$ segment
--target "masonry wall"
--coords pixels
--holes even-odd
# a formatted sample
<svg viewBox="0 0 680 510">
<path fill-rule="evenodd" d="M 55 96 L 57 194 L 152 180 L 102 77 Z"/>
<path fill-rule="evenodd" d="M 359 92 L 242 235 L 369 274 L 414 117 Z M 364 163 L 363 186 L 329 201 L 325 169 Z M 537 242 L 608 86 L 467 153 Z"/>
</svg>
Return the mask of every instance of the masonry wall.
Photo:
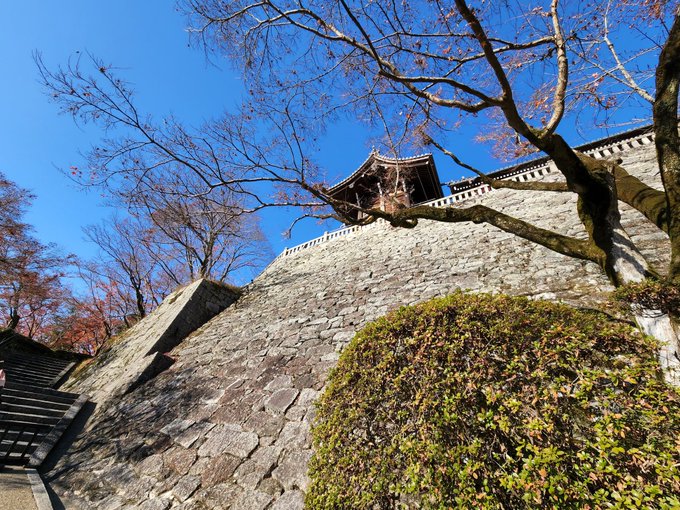
<svg viewBox="0 0 680 510">
<path fill-rule="evenodd" d="M 485 225 L 424 223 L 412 230 L 394 229 L 382 223 L 279 259 L 252 283 L 244 297 L 183 341 L 171 353 L 178 361 L 168 370 L 110 405 L 46 478 L 68 508 L 145 509 L 300 509 L 307 484 L 306 467 L 311 454 L 309 432 L 314 402 L 341 350 L 359 328 L 393 308 L 444 295 L 458 288 L 560 299 L 579 306 L 597 306 L 611 289 L 595 264 L 569 259 Z M 521 193 L 504 190 L 486 194 L 477 201 L 570 235 L 584 235 L 574 213 L 574 201 L 568 193 Z M 626 210 L 624 224 L 652 261 L 663 267 L 669 253 L 665 236 L 649 228 L 638 214 Z M 653 150 L 649 146 L 630 150 L 623 155 L 627 165 L 651 183 L 655 178 Z"/>
<path fill-rule="evenodd" d="M 119 336 L 85 367 L 68 380 L 63 389 L 88 395 L 91 401 L 97 403 L 99 412 L 106 407 L 109 401 L 114 400 L 154 376 L 172 363 L 172 359 L 164 354 L 178 344 L 184 338 L 234 302 L 238 296 L 234 289 L 217 283 L 201 279 L 172 292 L 155 311 Z"/>
</svg>

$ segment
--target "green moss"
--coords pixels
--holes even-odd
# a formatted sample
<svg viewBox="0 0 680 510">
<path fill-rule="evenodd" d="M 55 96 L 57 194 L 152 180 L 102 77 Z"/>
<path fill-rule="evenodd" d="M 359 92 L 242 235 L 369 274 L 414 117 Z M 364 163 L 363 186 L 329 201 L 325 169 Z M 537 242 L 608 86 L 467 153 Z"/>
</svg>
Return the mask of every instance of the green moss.
<svg viewBox="0 0 680 510">
<path fill-rule="evenodd" d="M 307 508 L 350 509 L 399 508 L 480 508 L 489 509 L 556 508 L 680 508 L 680 406 L 678 396 L 662 382 L 656 360 L 656 344 L 625 324 L 593 311 L 582 311 L 551 303 L 517 298 L 457 293 L 449 297 L 402 309 L 379 320 L 359 332 L 342 355 L 320 402 L 314 432 L 315 454 L 310 465 L 311 485 L 306 498 Z"/>
<path fill-rule="evenodd" d="M 636 307 L 651 310 L 658 310 L 676 317 L 680 317 L 680 286 L 667 280 L 661 280 L 649 278 L 637 283 L 632 283 L 619 287 L 614 291 L 613 296 L 614 301 L 623 306 L 625 312 L 629 312 Z"/>
</svg>

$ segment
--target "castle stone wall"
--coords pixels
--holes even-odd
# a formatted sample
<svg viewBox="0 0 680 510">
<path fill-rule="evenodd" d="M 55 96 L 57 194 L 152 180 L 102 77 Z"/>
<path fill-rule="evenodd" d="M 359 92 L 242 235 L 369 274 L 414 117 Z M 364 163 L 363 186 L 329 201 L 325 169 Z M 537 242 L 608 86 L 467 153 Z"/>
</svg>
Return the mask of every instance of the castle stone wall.
<svg viewBox="0 0 680 510">
<path fill-rule="evenodd" d="M 177 363 L 154 379 L 112 403 L 80 437 L 69 452 L 45 478 L 69 508 L 144 509 L 300 509 L 307 484 L 306 468 L 312 453 L 309 432 L 314 413 L 313 404 L 341 350 L 360 327 L 394 308 L 447 294 L 459 288 L 558 299 L 580 306 L 596 306 L 612 289 L 595 264 L 569 259 L 485 225 L 432 223 L 424 221 L 412 230 L 395 229 L 381 223 L 278 259 L 250 285 L 244 297 L 191 335 L 171 352 Z M 505 190 L 487 193 L 476 201 L 569 235 L 585 235 L 575 217 L 574 199 L 567 193 L 522 193 Z M 625 208 L 625 225 L 648 257 L 662 268 L 667 259 L 668 245 L 664 235 L 654 231 L 638 215 Z M 655 178 L 653 149 L 642 146 L 622 154 L 629 169 L 652 183 Z"/>
<path fill-rule="evenodd" d="M 175 346 L 184 338 L 234 302 L 238 296 L 234 290 L 226 286 L 205 280 L 198 280 L 171 293 L 153 313 L 143 319 L 117 338 L 116 342 L 99 355 L 84 369 L 77 372 L 77 376 L 67 381 L 63 389 L 87 394 L 93 402 L 97 403 L 100 411 L 110 400 L 118 398 L 123 394 L 152 377 L 160 370 L 172 363 L 172 359 L 162 355 Z"/>
</svg>

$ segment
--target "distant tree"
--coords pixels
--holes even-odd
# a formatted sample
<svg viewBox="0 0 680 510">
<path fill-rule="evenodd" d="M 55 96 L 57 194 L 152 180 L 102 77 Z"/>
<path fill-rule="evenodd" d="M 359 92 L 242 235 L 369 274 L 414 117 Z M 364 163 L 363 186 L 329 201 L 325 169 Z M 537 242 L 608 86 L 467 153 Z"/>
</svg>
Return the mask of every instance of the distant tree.
<svg viewBox="0 0 680 510">
<path fill-rule="evenodd" d="M 132 326 L 141 318 L 138 307 L 137 292 L 130 284 L 127 274 L 123 272 L 116 262 L 103 252 L 99 261 L 74 260 L 72 276 L 79 281 L 78 290 L 68 297 L 59 313 L 54 315 L 47 340 L 52 347 L 95 355 L 108 339 Z M 154 288 L 143 285 L 139 292 L 147 293 L 152 297 L 143 300 L 145 314 L 152 310 L 169 291 L 170 286 L 156 286 L 153 282 L 149 282 Z"/>
<path fill-rule="evenodd" d="M 382 218 L 398 227 L 413 228 L 421 220 L 486 223 L 570 257 L 596 262 L 615 286 L 658 277 L 620 224 L 619 200 L 631 205 L 671 239 L 670 280 L 680 284 L 680 141 L 678 135 L 678 89 L 680 82 L 680 22 L 675 1 L 569 2 L 454 2 L 422 1 L 393 3 L 301 2 L 294 0 L 232 1 L 184 0 L 196 37 L 209 50 L 239 64 L 250 94 L 242 109 L 191 131 L 173 118 L 156 123 L 136 109 L 129 86 L 113 74 L 110 66 L 96 61 L 97 76 L 84 73 L 76 63 L 52 73 L 39 62 L 45 84 L 62 109 L 80 120 L 100 122 L 106 129 L 125 129 L 125 135 L 91 151 L 88 181 L 106 183 L 124 180 L 136 190 L 153 187 L 154 180 L 169 172 L 193 175 L 197 184 L 194 194 L 208 194 L 217 187 L 249 196 L 251 209 L 296 205 L 305 209 L 302 215 L 338 219 L 349 206 L 364 212 L 362 220 L 342 219 L 363 224 Z M 417 207 L 387 211 L 337 202 L 329 195 L 321 171 L 310 156 L 317 135 L 342 112 L 380 127 L 388 148 L 396 155 L 415 144 L 430 145 L 496 188 L 572 193 L 578 200 L 576 214 L 586 229 L 586 240 L 541 228 L 482 205 L 443 208 Z M 654 134 L 664 191 L 655 190 L 628 173 L 619 160 L 597 160 L 574 150 L 560 133 L 566 122 L 583 124 L 585 116 L 607 115 L 632 101 L 642 104 L 650 100 Z M 551 158 L 565 179 L 560 183 L 496 181 L 459 157 L 450 142 L 451 129 L 468 117 L 480 126 L 481 135 L 509 158 L 540 151 Z M 643 329 L 658 338 L 664 346 L 661 358 L 671 380 L 680 381 L 677 338 L 668 315 L 637 307 L 635 316 Z M 644 71 L 651 62 L 656 86 L 645 80 Z M 611 41 L 625 39 L 626 57 Z M 628 33 L 639 29 L 641 46 Z M 266 183 L 276 186 L 276 194 L 267 193 Z"/>
<path fill-rule="evenodd" d="M 71 307 L 62 314 L 56 316 L 51 328 L 47 343 L 53 349 L 84 353 L 95 356 L 102 344 L 111 336 L 104 328 L 99 316 L 90 313 L 92 309 L 82 302 L 78 302 L 76 306 Z"/>
<path fill-rule="evenodd" d="M 34 197 L 26 190 L 21 188 L 0 173 L 0 234 L 2 241 L 0 245 L 2 249 L 0 253 L 0 266 L 4 272 L 8 268 L 19 265 L 14 262 L 18 256 L 18 252 L 15 248 L 19 240 L 23 239 L 30 228 L 28 225 L 22 222 L 22 218 Z"/>
<path fill-rule="evenodd" d="M 229 281 L 236 272 L 262 267 L 270 253 L 269 246 L 254 216 L 244 214 L 240 196 L 224 188 L 217 188 L 209 194 L 195 194 L 196 182 L 189 176 L 172 175 L 163 181 L 163 190 L 159 190 L 160 185 L 157 181 L 155 193 L 142 193 L 136 201 L 140 221 L 148 223 L 150 235 L 147 244 L 149 254 L 177 285 L 199 278 L 206 278 L 221 282 Z"/>
<path fill-rule="evenodd" d="M 48 336 L 53 317 L 62 309 L 70 293 L 68 289 L 64 287 L 61 281 L 62 272 L 49 272 L 41 267 L 41 270 L 26 270 L 15 273 L 14 277 L 7 281 L 0 292 L 0 301 L 3 305 L 5 316 L 5 327 L 19 332 L 31 338 L 43 340 Z"/>
<path fill-rule="evenodd" d="M 0 173 L 0 309 L 6 328 L 16 330 L 32 338 L 44 339 L 54 314 L 60 310 L 69 293 L 62 281 L 69 258 L 60 255 L 54 246 L 41 244 L 33 235 L 32 227 L 23 221 L 23 217 L 34 198 L 32 194 L 13 183 Z"/>
<path fill-rule="evenodd" d="M 120 294 L 113 289 L 103 288 L 105 283 L 99 280 L 97 289 L 90 289 L 84 296 L 74 296 L 68 300 L 66 309 L 61 313 L 55 316 L 49 332 L 48 342 L 50 347 L 96 355 L 103 344 L 115 334 L 130 326 L 130 318 L 121 307 Z"/>
<path fill-rule="evenodd" d="M 165 296 L 165 291 L 158 292 L 153 282 L 156 265 L 147 248 L 148 234 L 145 228 L 132 218 L 122 219 L 115 217 L 98 225 L 91 225 L 84 229 L 87 238 L 98 246 L 101 252 L 99 261 L 81 267 L 81 276 L 84 270 L 99 277 L 105 286 L 119 289 L 121 301 L 121 308 L 140 319 L 145 317 L 152 308 L 160 303 Z"/>
<path fill-rule="evenodd" d="M 129 328 L 136 321 L 139 316 L 136 306 L 136 301 L 130 287 L 125 281 L 121 281 L 111 260 L 95 261 L 78 261 L 76 265 L 78 278 L 85 285 L 85 290 L 73 299 L 73 308 L 79 311 L 81 315 L 88 317 L 96 317 L 105 338 L 108 338 L 121 329 Z"/>
<path fill-rule="evenodd" d="M 97 322 L 104 328 L 95 335 L 107 337 L 120 326 L 129 327 L 135 321 L 145 317 L 176 287 L 199 278 L 206 278 L 222 282 L 232 278 L 234 273 L 262 264 L 268 251 L 268 246 L 253 217 L 242 214 L 242 209 L 221 190 L 217 190 L 209 197 L 202 195 L 192 196 L 188 190 L 184 192 L 182 181 L 156 181 L 156 190 L 144 192 L 129 198 L 128 207 L 133 213 L 125 217 L 114 216 L 100 224 L 84 228 L 87 238 L 98 246 L 100 251 L 96 261 L 77 261 L 77 273 L 89 291 L 74 301 L 72 320 Z M 168 192 L 159 191 L 162 185 Z"/>
</svg>

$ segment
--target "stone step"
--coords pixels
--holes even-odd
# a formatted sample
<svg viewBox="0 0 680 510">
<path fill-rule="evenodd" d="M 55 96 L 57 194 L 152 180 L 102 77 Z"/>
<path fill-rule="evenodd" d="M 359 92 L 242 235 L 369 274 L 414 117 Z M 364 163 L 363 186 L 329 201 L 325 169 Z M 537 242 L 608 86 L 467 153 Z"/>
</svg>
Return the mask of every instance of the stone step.
<svg viewBox="0 0 680 510">
<path fill-rule="evenodd" d="M 68 399 L 68 402 L 55 402 L 41 398 L 37 398 L 31 395 L 27 395 L 24 393 L 20 395 L 14 395 L 8 392 L 4 392 L 0 397 L 0 402 L 9 405 L 16 405 L 40 407 L 42 408 L 65 411 L 69 408 L 73 400 Z"/>
<path fill-rule="evenodd" d="M 38 467 L 50 452 L 87 399 L 77 394 L 63 392 L 53 389 L 66 375 L 73 366 L 73 362 L 44 356 L 22 355 L 10 354 L 0 361 L 0 368 L 5 369 L 7 385 L 0 391 L 0 465 L 27 465 L 31 463 Z"/>
<path fill-rule="evenodd" d="M 56 416 L 47 416 L 40 414 L 32 414 L 25 412 L 12 412 L 0 411 L 0 421 L 13 421 L 29 423 L 33 424 L 55 426 L 59 421 L 60 417 Z"/>
<path fill-rule="evenodd" d="M 44 370 L 59 372 L 71 363 L 71 362 L 64 360 L 50 360 L 45 358 L 41 359 L 37 358 L 29 358 L 17 356 L 7 356 L 5 359 L 6 362 L 19 366 L 30 367 L 38 367 Z"/>
<path fill-rule="evenodd" d="M 73 362 L 56 358 L 50 358 L 45 356 L 10 354 L 0 361 L 0 367 L 6 371 L 7 382 L 16 382 L 33 386 L 55 387 L 70 370 L 74 366 Z"/>
<path fill-rule="evenodd" d="M 9 366 L 5 363 L 4 366 L 0 366 L 0 368 L 4 369 L 6 374 L 7 379 L 13 380 L 11 379 L 21 378 L 27 380 L 32 381 L 36 384 L 42 384 L 48 386 L 55 376 L 43 372 L 39 373 L 35 373 L 27 369 L 15 366 Z"/>
<path fill-rule="evenodd" d="M 40 405 L 40 401 L 36 401 L 21 403 L 7 403 L 4 399 L 0 399 L 0 413 L 13 414 L 24 414 L 49 417 L 62 417 L 68 408 L 55 409 L 50 406 Z"/>
<path fill-rule="evenodd" d="M 17 383 L 13 383 L 8 381 L 2 393 L 3 395 L 7 392 L 14 392 L 14 394 L 21 394 L 25 395 L 29 394 L 40 395 L 40 398 L 43 398 L 47 400 L 69 402 L 76 400 L 79 396 L 79 394 L 60 391 L 44 387 L 39 387 Z"/>
<path fill-rule="evenodd" d="M 52 427 L 47 425 L 33 423 L 21 420 L 8 420 L 0 418 L 0 465 L 23 465 L 27 463 L 31 455 L 36 451 L 37 447 L 47 436 Z"/>
</svg>

